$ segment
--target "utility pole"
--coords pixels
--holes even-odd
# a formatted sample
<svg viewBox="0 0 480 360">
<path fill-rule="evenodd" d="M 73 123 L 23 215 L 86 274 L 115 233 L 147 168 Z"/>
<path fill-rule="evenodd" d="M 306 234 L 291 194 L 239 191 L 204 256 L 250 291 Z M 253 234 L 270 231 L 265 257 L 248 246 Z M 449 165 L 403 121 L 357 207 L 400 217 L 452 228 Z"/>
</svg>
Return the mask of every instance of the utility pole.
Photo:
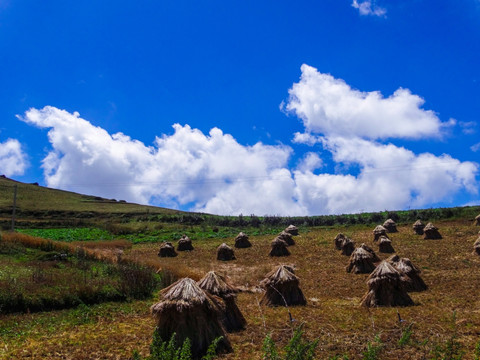
<svg viewBox="0 0 480 360">
<path fill-rule="evenodd" d="M 13 205 L 12 216 L 11 231 L 13 232 L 15 228 L 15 219 L 16 207 L 17 189 L 17 184 L 14 185 L 14 190 Z"/>
</svg>

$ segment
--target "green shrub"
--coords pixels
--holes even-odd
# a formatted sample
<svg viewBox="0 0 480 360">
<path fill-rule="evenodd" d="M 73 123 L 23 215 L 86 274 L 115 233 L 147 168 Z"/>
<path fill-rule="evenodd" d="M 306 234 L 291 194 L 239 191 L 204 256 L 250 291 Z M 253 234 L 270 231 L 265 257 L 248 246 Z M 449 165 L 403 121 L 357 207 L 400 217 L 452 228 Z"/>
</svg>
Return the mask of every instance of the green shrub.
<svg viewBox="0 0 480 360">
<path fill-rule="evenodd" d="M 318 344 L 318 340 L 312 341 L 304 340 L 302 326 L 299 326 L 294 332 L 291 338 L 283 350 L 281 355 L 279 351 L 278 351 L 275 343 L 270 334 L 268 334 L 264 340 L 262 349 L 263 353 L 262 360 L 311 360 L 315 359 L 315 351 Z"/>
</svg>

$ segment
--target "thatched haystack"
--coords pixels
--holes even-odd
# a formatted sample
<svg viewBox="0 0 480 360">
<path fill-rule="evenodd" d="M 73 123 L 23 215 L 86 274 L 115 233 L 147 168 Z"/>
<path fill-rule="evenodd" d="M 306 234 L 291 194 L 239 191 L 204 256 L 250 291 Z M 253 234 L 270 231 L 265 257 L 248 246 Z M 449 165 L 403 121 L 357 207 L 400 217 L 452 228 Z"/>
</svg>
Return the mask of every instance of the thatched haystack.
<svg viewBox="0 0 480 360">
<path fill-rule="evenodd" d="M 225 243 L 222 243 L 217 249 L 217 260 L 226 261 L 235 260 L 236 258 L 234 254 L 234 250 L 229 246 Z"/>
<path fill-rule="evenodd" d="M 164 242 L 160 247 L 158 255 L 160 257 L 176 257 L 178 254 L 176 252 L 174 247 L 171 242 Z"/>
<path fill-rule="evenodd" d="M 347 272 L 356 274 L 365 273 L 371 273 L 375 268 L 372 254 L 361 247 L 357 247 L 351 255 L 349 263 L 346 268 Z"/>
<path fill-rule="evenodd" d="M 374 251 L 374 250 L 364 243 L 363 243 L 359 246 L 362 248 L 366 251 L 370 253 L 372 256 L 372 261 L 375 263 L 380 262 L 381 260 L 376 254 Z"/>
<path fill-rule="evenodd" d="M 265 288 L 266 292 L 259 303 L 270 306 L 283 306 L 302 305 L 306 305 L 306 299 L 299 286 L 299 279 L 295 274 L 291 272 L 289 266 L 281 265 L 266 275 L 266 278 L 261 282 L 261 286 Z"/>
<path fill-rule="evenodd" d="M 277 237 L 286 242 L 287 246 L 290 246 L 295 245 L 295 242 L 291 234 L 285 231 L 282 231 Z"/>
<path fill-rule="evenodd" d="M 389 233 L 394 233 L 398 232 L 396 222 L 392 219 L 388 219 L 384 222 L 383 226 L 387 231 Z"/>
<path fill-rule="evenodd" d="M 291 225 L 288 226 L 284 231 L 288 233 L 293 236 L 295 236 L 299 235 L 299 232 L 297 227 L 291 224 Z"/>
<path fill-rule="evenodd" d="M 286 242 L 278 237 L 277 237 L 272 241 L 271 246 L 271 250 L 269 254 L 271 256 L 280 257 L 285 256 L 289 256 L 290 254 L 289 250 L 288 250 Z"/>
<path fill-rule="evenodd" d="M 351 239 L 346 237 L 343 241 L 342 243 L 341 252 L 342 255 L 351 256 L 351 255 L 355 249 L 355 244 Z"/>
<path fill-rule="evenodd" d="M 181 239 L 178 242 L 177 247 L 177 251 L 190 251 L 194 250 L 194 248 L 192 244 L 192 240 L 188 237 L 189 236 L 183 235 Z"/>
<path fill-rule="evenodd" d="M 245 233 L 241 232 L 235 237 L 235 248 L 247 248 L 252 246 L 251 242 L 249 241 L 249 237 Z"/>
<path fill-rule="evenodd" d="M 176 335 L 176 340 L 177 344 L 183 344 L 186 338 L 190 339 L 193 358 L 198 359 L 205 354 L 208 347 L 216 338 L 223 336 L 222 340 L 218 344 L 217 349 L 217 353 L 228 353 L 232 351 L 232 347 L 219 318 L 220 314 L 219 309 L 223 306 L 216 297 L 212 296 L 204 291 L 197 285 L 195 281 L 189 278 L 183 278 L 161 291 L 163 300 L 151 307 L 151 311 L 157 320 L 157 326 L 155 330 L 163 341 L 169 341 L 174 332 Z"/>
<path fill-rule="evenodd" d="M 480 255 L 480 236 L 475 242 L 473 246 L 474 248 L 473 254 Z"/>
<path fill-rule="evenodd" d="M 405 274 L 410 280 L 405 283 L 405 288 L 407 292 L 418 292 L 427 290 L 428 288 L 424 281 L 420 276 L 421 270 L 412 263 L 410 259 L 406 258 L 402 258 L 397 255 L 393 255 L 386 260 L 394 267 L 394 268 L 402 274 Z"/>
<path fill-rule="evenodd" d="M 480 214 L 476 216 L 475 219 L 474 225 L 476 226 L 480 226 Z"/>
<path fill-rule="evenodd" d="M 381 225 L 377 225 L 373 231 L 374 237 L 374 242 L 378 241 L 378 239 L 382 236 L 387 236 L 387 232 L 386 228 Z"/>
<path fill-rule="evenodd" d="M 419 235 L 423 235 L 424 233 L 425 224 L 420 220 L 417 220 L 413 225 L 413 229 L 415 234 Z"/>
<path fill-rule="evenodd" d="M 246 321 L 236 303 L 236 294 L 238 291 L 225 277 L 219 274 L 214 271 L 210 271 L 197 283 L 200 288 L 213 295 L 220 297 L 225 302 L 225 309 L 221 321 L 223 325 L 228 332 L 232 332 L 245 329 L 246 325 Z"/>
<path fill-rule="evenodd" d="M 394 253 L 395 251 L 392 245 L 392 244 L 391 240 L 387 237 L 385 236 L 381 236 L 379 239 L 378 245 L 379 247 L 379 252 L 384 253 Z"/>
<path fill-rule="evenodd" d="M 407 306 L 414 305 L 413 301 L 405 290 L 405 283 L 408 279 L 407 277 L 399 272 L 390 264 L 386 261 L 382 261 L 370 275 L 367 280 L 368 290 L 362 299 L 361 304 L 368 307 L 387 306 Z"/>
<path fill-rule="evenodd" d="M 424 231 L 424 239 L 442 239 L 442 237 L 438 230 L 439 229 L 432 224 L 433 223 L 429 223 L 425 226 Z"/>
<path fill-rule="evenodd" d="M 334 241 L 335 247 L 337 250 L 341 250 L 342 248 L 343 242 L 346 237 L 343 233 L 338 233 L 335 238 Z"/>
</svg>

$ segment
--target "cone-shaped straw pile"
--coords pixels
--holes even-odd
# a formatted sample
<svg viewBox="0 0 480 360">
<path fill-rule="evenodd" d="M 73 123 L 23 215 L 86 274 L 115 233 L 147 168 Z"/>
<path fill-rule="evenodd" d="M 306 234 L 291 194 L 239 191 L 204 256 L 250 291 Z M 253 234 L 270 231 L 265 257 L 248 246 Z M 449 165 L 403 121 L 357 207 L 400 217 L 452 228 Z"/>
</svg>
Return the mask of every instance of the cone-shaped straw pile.
<svg viewBox="0 0 480 360">
<path fill-rule="evenodd" d="M 346 269 L 347 272 L 356 274 L 365 273 L 371 273 L 375 268 L 373 260 L 373 255 L 361 247 L 357 247 L 351 255 L 349 263 Z"/>
<path fill-rule="evenodd" d="M 377 225 L 373 231 L 374 237 L 374 242 L 376 242 L 383 234 L 383 236 L 387 236 L 387 230 L 381 225 Z"/>
<path fill-rule="evenodd" d="M 287 246 L 290 246 L 295 245 L 295 241 L 293 239 L 292 235 L 289 233 L 285 231 L 282 231 L 277 237 L 286 242 Z"/>
<path fill-rule="evenodd" d="M 249 241 L 249 237 L 245 233 L 241 232 L 235 237 L 235 248 L 247 248 L 252 246 L 251 242 Z"/>
<path fill-rule="evenodd" d="M 217 249 L 217 260 L 226 261 L 235 260 L 236 258 L 233 250 L 231 247 L 224 243 L 222 243 Z"/>
<path fill-rule="evenodd" d="M 177 254 L 174 247 L 171 242 L 164 242 L 161 246 L 159 250 L 158 256 L 161 257 L 175 257 L 178 255 Z"/>
<path fill-rule="evenodd" d="M 351 256 L 355 248 L 355 244 L 351 239 L 346 237 L 343 241 L 342 243 L 341 252 L 342 255 Z"/>
<path fill-rule="evenodd" d="M 433 223 L 429 223 L 425 226 L 424 231 L 424 239 L 442 239 L 442 237 L 438 230 L 439 229 L 432 224 Z"/>
<path fill-rule="evenodd" d="M 186 338 L 190 339 L 193 358 L 198 359 L 205 354 L 210 344 L 218 337 L 223 337 L 217 346 L 217 353 L 227 353 L 232 351 L 231 345 L 227 337 L 225 330 L 221 324 L 219 317 L 222 304 L 214 297 L 208 294 L 199 287 L 194 280 L 188 278 L 184 278 L 162 290 L 163 300 L 151 307 L 152 314 L 157 318 L 157 326 L 155 330 L 163 341 L 169 341 L 174 332 L 176 335 L 176 340 L 177 344 L 183 344 Z"/>
<path fill-rule="evenodd" d="M 384 223 L 383 226 L 387 231 L 389 233 L 394 233 L 398 232 L 395 221 L 391 219 L 387 219 Z"/>
<path fill-rule="evenodd" d="M 273 257 L 289 256 L 290 254 L 289 250 L 288 250 L 286 242 L 278 237 L 277 237 L 272 241 L 271 246 L 271 250 L 269 254 L 269 255 Z"/>
<path fill-rule="evenodd" d="M 236 303 L 236 294 L 239 290 L 228 282 L 226 278 L 214 271 L 210 271 L 197 283 L 199 287 L 213 295 L 220 297 L 225 302 L 225 309 L 221 321 L 227 331 L 232 332 L 245 329 L 246 321 Z"/>
<path fill-rule="evenodd" d="M 338 250 L 341 250 L 342 248 L 343 242 L 346 237 L 343 233 L 338 233 L 335 238 L 334 241 L 335 248 Z"/>
<path fill-rule="evenodd" d="M 372 261 L 375 263 L 380 262 L 381 260 L 376 254 L 373 249 L 368 246 L 364 243 L 363 243 L 359 246 L 362 248 L 366 251 L 370 253 L 372 256 Z"/>
<path fill-rule="evenodd" d="M 381 236 L 378 241 L 379 248 L 379 252 L 384 253 L 394 253 L 395 251 L 392 245 L 392 244 L 391 240 L 387 237 L 385 236 Z"/>
<path fill-rule="evenodd" d="M 387 306 L 407 306 L 414 305 L 413 301 L 405 290 L 405 283 L 408 279 L 394 268 L 393 266 L 386 261 L 382 261 L 377 267 L 369 276 L 367 280 L 368 290 L 361 302 L 361 304 L 368 307 Z"/>
<path fill-rule="evenodd" d="M 415 234 L 419 235 L 423 235 L 424 233 L 425 224 L 420 220 L 417 220 L 413 225 L 413 230 Z"/>
<path fill-rule="evenodd" d="M 418 292 L 427 290 L 428 287 L 420 276 L 421 270 L 414 265 L 408 258 L 402 258 L 397 255 L 393 255 L 386 260 L 401 273 L 406 275 L 411 280 L 405 283 L 405 287 L 406 291 L 411 292 Z"/>
<path fill-rule="evenodd" d="M 271 306 L 283 306 L 302 305 L 306 305 L 306 300 L 299 286 L 299 278 L 289 270 L 289 266 L 281 265 L 266 275 L 266 278 L 261 282 L 261 286 L 265 288 L 266 292 L 261 300 L 261 304 Z"/>
<path fill-rule="evenodd" d="M 296 236 L 300 233 L 299 232 L 297 227 L 293 225 L 289 225 L 284 231 L 294 236 Z"/>
<path fill-rule="evenodd" d="M 191 239 L 188 236 L 184 235 L 183 235 L 181 239 L 178 242 L 177 247 L 177 251 L 190 251 L 194 250 Z"/>
</svg>

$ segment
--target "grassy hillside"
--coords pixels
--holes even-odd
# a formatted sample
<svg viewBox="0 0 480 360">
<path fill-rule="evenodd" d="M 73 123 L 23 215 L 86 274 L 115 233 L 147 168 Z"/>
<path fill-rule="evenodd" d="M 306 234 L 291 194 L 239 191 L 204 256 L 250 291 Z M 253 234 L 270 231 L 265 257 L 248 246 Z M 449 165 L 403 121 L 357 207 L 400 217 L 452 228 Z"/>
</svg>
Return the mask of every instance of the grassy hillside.
<svg viewBox="0 0 480 360">
<path fill-rule="evenodd" d="M 0 209 L 3 211 L 12 209 L 14 190 L 14 186 L 17 185 L 17 207 L 20 212 L 49 211 L 65 211 L 84 212 L 93 211 L 101 213 L 120 213 L 137 212 L 161 214 L 166 213 L 178 213 L 178 211 L 157 207 L 140 205 L 117 200 L 79 194 L 73 192 L 58 190 L 40 186 L 35 184 L 29 184 L 18 182 L 8 178 L 0 177 Z"/>
</svg>

